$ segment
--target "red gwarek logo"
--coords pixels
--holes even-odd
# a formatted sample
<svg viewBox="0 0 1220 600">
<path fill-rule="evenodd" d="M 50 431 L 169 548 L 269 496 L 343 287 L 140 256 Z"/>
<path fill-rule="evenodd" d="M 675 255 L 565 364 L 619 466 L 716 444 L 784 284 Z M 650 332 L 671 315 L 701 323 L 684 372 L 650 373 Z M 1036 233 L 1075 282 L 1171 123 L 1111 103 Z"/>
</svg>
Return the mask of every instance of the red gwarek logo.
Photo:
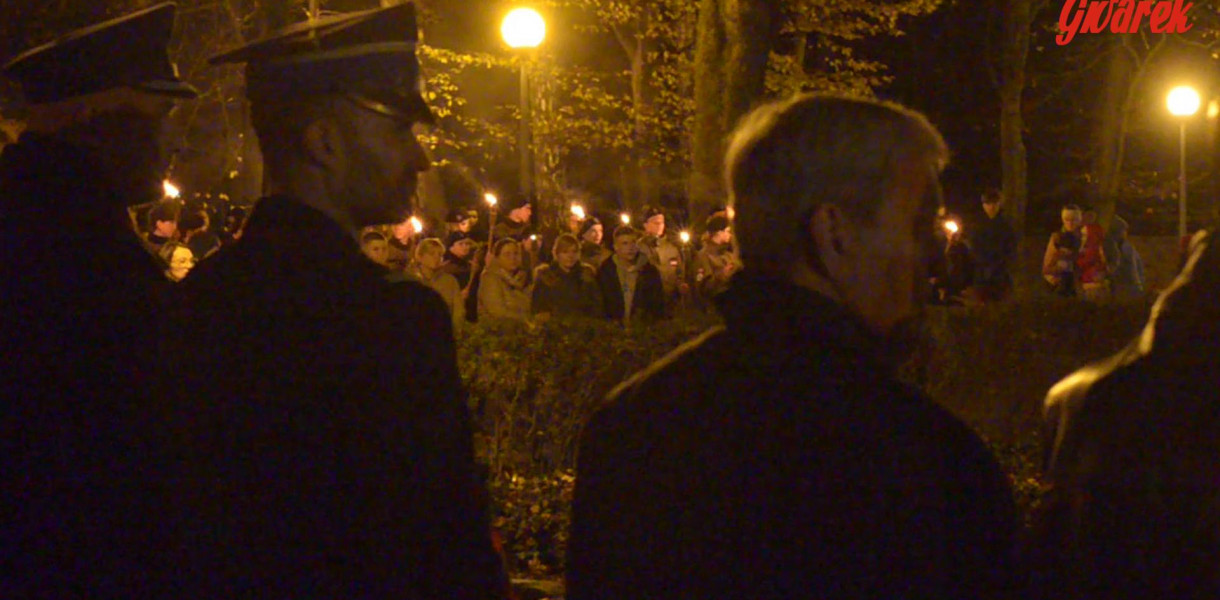
<svg viewBox="0 0 1220 600">
<path fill-rule="evenodd" d="M 1185 33 L 1193 27 L 1186 16 L 1194 3 L 1181 0 L 1066 0 L 1059 19 L 1059 33 L 1056 37 L 1057 45 L 1066 45 L 1079 33 L 1137 33 L 1146 20 L 1152 33 Z"/>
</svg>

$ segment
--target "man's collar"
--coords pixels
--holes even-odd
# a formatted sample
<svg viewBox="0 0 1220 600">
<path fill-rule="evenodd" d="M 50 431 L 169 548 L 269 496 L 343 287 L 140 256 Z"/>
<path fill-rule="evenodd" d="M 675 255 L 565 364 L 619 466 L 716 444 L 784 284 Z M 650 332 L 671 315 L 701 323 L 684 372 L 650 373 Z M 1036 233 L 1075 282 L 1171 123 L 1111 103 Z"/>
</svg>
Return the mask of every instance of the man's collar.
<svg viewBox="0 0 1220 600">
<path fill-rule="evenodd" d="M 761 337 L 795 350 L 813 345 L 826 346 L 863 358 L 887 368 L 894 368 L 897 361 L 886 352 L 885 340 L 870 330 L 860 318 L 843 305 L 827 296 L 784 279 L 750 272 L 748 269 L 735 275 L 728 290 L 717 296 L 714 301 L 729 330 L 742 332 L 746 335 Z"/>
</svg>

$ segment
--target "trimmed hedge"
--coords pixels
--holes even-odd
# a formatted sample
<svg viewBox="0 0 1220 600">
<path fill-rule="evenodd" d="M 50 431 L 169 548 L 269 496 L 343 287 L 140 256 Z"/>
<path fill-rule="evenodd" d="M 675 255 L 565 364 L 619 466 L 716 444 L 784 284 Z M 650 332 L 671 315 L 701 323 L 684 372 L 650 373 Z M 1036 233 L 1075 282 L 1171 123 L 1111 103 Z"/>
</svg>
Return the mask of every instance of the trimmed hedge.
<svg viewBox="0 0 1220 600">
<path fill-rule="evenodd" d="M 609 391 L 622 380 L 719 321 L 711 315 L 693 314 L 654 327 L 625 329 L 613 323 L 576 320 L 532 324 L 500 323 L 463 328 L 458 337 L 459 364 L 476 424 L 476 450 L 489 469 L 489 483 L 496 511 L 494 523 L 503 536 L 513 574 L 552 578 L 562 573 L 577 447 L 581 429 Z M 1043 453 L 1040 437 L 1042 399 L 1050 386 L 1077 367 L 1118 350 L 1138 332 L 1147 316 L 1147 305 L 1095 305 L 1053 297 L 1019 304 L 963 308 L 931 308 L 927 322 L 931 340 L 902 372 L 975 429 L 987 441 L 1010 476 L 1021 508 L 1029 513 L 1045 491 L 1039 468 Z"/>
</svg>

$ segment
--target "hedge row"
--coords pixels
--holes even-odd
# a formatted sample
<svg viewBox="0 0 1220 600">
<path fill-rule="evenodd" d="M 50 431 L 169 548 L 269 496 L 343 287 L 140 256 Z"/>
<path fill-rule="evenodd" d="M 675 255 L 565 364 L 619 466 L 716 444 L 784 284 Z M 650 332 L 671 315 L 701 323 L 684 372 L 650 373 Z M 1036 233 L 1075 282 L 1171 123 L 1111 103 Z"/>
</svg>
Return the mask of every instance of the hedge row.
<svg viewBox="0 0 1220 600">
<path fill-rule="evenodd" d="M 514 574 L 538 577 L 555 576 L 562 572 L 577 446 L 581 428 L 617 383 L 716 323 L 713 316 L 697 314 L 649 328 L 627 329 L 609 322 L 560 321 L 529 325 L 506 323 L 476 326 L 459 332 L 459 362 L 477 427 L 476 449 L 489 468 L 489 482 L 497 513 L 494 524 L 504 537 Z M 1042 400 L 1049 386 L 1078 366 L 1118 350 L 1138 331 L 1147 315 L 1146 305 L 1095 305 L 1049 297 L 1033 302 L 984 307 L 931 309 L 928 321 L 930 343 L 918 353 L 903 372 L 985 437 L 1009 473 L 1022 509 L 1031 510 L 1044 490 L 1038 469 L 1042 453 L 1039 431 Z"/>
</svg>

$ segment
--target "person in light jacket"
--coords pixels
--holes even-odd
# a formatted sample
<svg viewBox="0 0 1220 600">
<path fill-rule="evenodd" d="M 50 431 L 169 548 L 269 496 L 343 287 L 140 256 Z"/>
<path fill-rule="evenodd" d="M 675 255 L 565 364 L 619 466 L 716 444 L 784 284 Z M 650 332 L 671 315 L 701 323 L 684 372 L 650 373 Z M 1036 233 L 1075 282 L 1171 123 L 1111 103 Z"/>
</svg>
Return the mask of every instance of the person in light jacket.
<svg viewBox="0 0 1220 600">
<path fill-rule="evenodd" d="M 479 286 L 477 306 L 479 321 L 484 323 L 486 319 L 506 319 L 526 322 L 530 317 L 531 288 L 529 274 L 522 266 L 522 248 L 520 243 L 513 239 L 505 237 L 498 240 L 493 247 L 493 255 L 481 277 Z"/>
</svg>

